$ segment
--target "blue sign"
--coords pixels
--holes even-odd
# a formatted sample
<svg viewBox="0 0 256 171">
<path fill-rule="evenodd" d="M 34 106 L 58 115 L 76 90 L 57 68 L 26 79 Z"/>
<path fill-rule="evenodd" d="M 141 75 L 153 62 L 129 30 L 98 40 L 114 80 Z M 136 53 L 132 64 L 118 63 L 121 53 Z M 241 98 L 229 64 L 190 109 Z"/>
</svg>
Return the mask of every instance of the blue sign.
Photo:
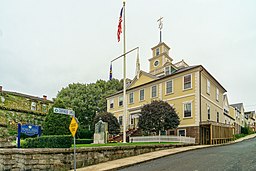
<svg viewBox="0 0 256 171">
<path fill-rule="evenodd" d="M 21 128 L 21 133 L 23 133 L 29 136 L 33 136 L 34 135 L 39 134 L 40 131 L 39 128 L 40 130 L 39 126 L 33 125 L 22 125 Z"/>
<path fill-rule="evenodd" d="M 29 124 L 21 125 L 19 122 L 18 126 L 18 130 L 17 143 L 18 148 L 20 148 L 20 139 L 21 133 L 23 133 L 29 136 L 38 135 L 40 138 L 41 134 L 41 126 L 33 125 Z"/>
</svg>

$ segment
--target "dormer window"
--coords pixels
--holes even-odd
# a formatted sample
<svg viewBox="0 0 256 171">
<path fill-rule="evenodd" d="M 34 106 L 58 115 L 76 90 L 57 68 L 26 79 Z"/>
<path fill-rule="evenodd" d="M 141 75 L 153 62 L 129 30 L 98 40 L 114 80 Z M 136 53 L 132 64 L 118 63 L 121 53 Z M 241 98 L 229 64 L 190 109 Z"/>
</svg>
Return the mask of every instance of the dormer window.
<svg viewBox="0 0 256 171">
<path fill-rule="evenodd" d="M 36 102 L 32 102 L 31 105 L 31 110 L 35 111 L 36 109 Z"/>
<path fill-rule="evenodd" d="M 158 47 L 156 50 L 156 55 L 157 57 L 160 53 L 160 49 Z"/>
<path fill-rule="evenodd" d="M 171 73 L 170 68 L 170 66 L 166 66 L 168 67 L 165 67 L 165 74 L 167 75 Z"/>
</svg>

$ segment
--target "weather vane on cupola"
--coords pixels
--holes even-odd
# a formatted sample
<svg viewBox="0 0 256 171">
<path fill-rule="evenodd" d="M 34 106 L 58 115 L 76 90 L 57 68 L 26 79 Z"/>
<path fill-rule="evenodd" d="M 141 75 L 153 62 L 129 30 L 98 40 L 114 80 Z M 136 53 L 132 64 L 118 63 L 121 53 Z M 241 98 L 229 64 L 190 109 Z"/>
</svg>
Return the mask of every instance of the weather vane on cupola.
<svg viewBox="0 0 256 171">
<path fill-rule="evenodd" d="M 160 44 L 162 41 L 162 32 L 163 24 L 163 20 L 162 22 L 163 17 L 161 17 L 156 21 L 159 22 L 159 26 L 158 27 L 160 31 Z"/>
</svg>

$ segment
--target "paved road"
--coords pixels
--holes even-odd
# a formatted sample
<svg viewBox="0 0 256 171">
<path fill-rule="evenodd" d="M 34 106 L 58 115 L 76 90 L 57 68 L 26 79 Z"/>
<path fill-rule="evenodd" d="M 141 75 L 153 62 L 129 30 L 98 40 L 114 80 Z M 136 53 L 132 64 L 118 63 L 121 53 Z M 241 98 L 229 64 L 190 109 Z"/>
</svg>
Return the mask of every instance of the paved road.
<svg viewBox="0 0 256 171">
<path fill-rule="evenodd" d="M 186 152 L 169 156 L 151 161 L 143 163 L 137 165 L 122 169 L 119 171 L 256 171 L 256 138 L 246 140 L 242 142 L 230 145 L 215 147 L 208 148 L 191 151 Z"/>
</svg>

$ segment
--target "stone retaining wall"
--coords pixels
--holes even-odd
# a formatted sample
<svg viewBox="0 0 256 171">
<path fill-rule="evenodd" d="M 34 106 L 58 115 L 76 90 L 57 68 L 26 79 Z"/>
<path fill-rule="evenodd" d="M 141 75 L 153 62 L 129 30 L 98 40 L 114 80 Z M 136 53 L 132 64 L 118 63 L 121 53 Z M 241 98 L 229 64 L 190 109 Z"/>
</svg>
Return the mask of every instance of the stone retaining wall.
<svg viewBox="0 0 256 171">
<path fill-rule="evenodd" d="M 69 170 L 73 168 L 73 149 L 50 149 L 44 148 L 46 149 L 0 149 L 0 169 L 5 171 L 10 170 L 14 171 L 17 170 L 27 171 L 45 170 Z M 117 159 L 126 157 L 133 156 L 145 153 L 159 150 L 173 148 L 177 147 L 188 146 L 189 145 L 172 145 L 160 144 L 158 145 L 130 146 L 104 147 L 80 148 L 76 150 L 77 154 L 76 158 L 77 164 L 77 168 L 83 167 L 99 163 Z"/>
</svg>

